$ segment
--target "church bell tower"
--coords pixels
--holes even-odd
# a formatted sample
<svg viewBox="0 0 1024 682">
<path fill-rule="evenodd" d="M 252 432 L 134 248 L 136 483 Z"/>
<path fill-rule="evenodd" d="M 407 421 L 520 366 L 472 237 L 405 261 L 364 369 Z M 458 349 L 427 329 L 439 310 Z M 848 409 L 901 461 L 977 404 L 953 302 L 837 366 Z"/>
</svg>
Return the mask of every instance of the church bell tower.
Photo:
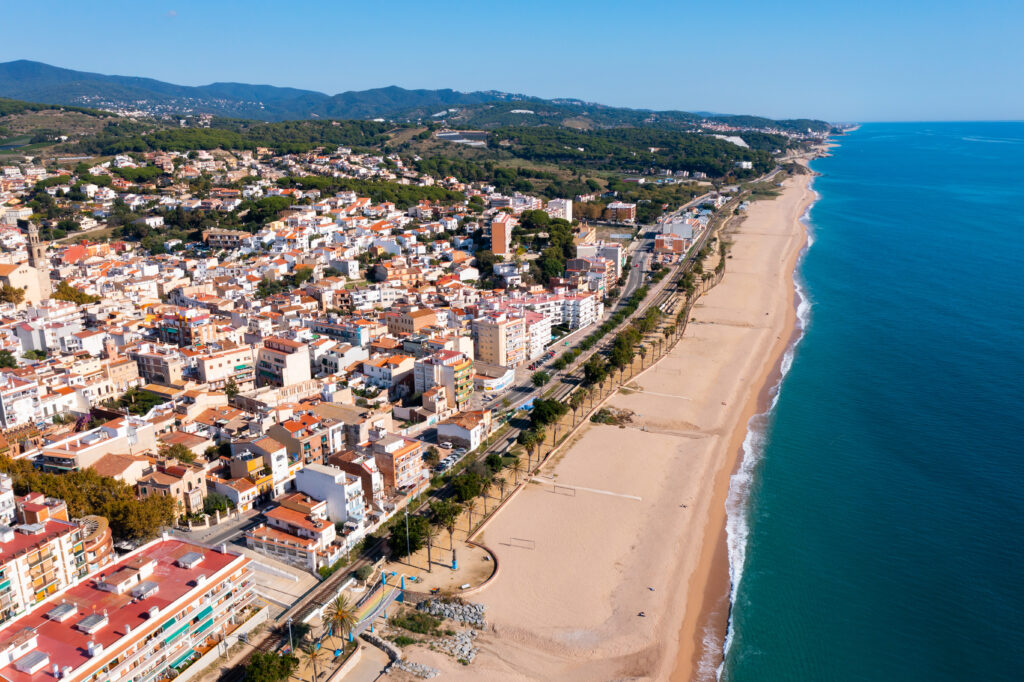
<svg viewBox="0 0 1024 682">
<path fill-rule="evenodd" d="M 40 240 L 38 227 L 35 223 L 30 221 L 28 225 L 27 235 L 28 243 L 28 265 L 36 270 L 39 279 L 40 297 L 44 300 L 50 298 L 52 291 L 50 279 L 50 265 L 46 257 L 46 244 Z"/>
</svg>

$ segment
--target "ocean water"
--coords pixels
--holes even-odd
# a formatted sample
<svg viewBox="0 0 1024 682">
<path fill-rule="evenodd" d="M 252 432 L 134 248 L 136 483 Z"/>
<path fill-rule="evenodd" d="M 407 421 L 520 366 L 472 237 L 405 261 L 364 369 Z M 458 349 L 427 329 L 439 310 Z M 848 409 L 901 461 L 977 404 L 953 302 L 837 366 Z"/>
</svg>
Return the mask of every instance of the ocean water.
<svg viewBox="0 0 1024 682">
<path fill-rule="evenodd" d="M 728 527 L 734 594 L 726 657 L 719 676 L 728 682 L 1024 680 L 1024 123 L 929 123 L 925 124 L 869 124 L 840 139 L 832 157 L 813 161 L 819 198 L 807 216 L 813 240 L 798 270 L 804 327 L 770 413 L 753 422 L 742 467 L 733 480 Z"/>
</svg>

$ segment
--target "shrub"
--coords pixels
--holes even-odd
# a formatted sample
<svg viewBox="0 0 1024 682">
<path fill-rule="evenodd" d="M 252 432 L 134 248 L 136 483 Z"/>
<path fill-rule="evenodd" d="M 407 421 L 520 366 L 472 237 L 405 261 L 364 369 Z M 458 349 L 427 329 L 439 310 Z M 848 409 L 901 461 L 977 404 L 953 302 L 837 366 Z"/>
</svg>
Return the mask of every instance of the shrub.
<svg viewBox="0 0 1024 682">
<path fill-rule="evenodd" d="M 426 613 L 418 611 L 406 611 L 400 615 L 395 617 L 391 620 L 391 624 L 414 633 L 427 635 L 434 634 L 437 630 L 442 621 L 441 619 Z"/>
</svg>

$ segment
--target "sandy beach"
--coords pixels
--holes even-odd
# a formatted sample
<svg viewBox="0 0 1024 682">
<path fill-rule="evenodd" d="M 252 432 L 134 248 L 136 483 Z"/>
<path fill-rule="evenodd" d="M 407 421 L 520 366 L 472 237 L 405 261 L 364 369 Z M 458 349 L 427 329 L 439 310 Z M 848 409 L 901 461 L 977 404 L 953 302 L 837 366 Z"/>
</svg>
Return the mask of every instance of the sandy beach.
<svg viewBox="0 0 1024 682">
<path fill-rule="evenodd" d="M 727 615 L 728 567 L 724 543 L 725 501 L 750 417 L 762 410 L 795 326 L 793 271 L 807 236 L 799 219 L 813 198 L 809 174 L 789 178 L 780 197 L 753 202 L 740 226 L 725 237 L 733 243 L 724 280 L 698 302 L 685 336 L 670 353 L 609 399 L 607 405 L 635 413 L 627 427 L 589 424 L 548 462 L 539 476 L 502 510 L 476 538 L 496 555 L 501 569 L 492 581 L 468 599 L 486 604 L 489 629 L 478 636 L 480 654 L 471 666 L 463 666 L 439 653 L 419 649 L 410 653 L 413 660 L 441 669 L 445 678 L 459 680 L 551 679 L 568 680 L 656 679 L 691 680 L 716 667 Z M 705 632 L 718 639 L 705 655 Z"/>
</svg>

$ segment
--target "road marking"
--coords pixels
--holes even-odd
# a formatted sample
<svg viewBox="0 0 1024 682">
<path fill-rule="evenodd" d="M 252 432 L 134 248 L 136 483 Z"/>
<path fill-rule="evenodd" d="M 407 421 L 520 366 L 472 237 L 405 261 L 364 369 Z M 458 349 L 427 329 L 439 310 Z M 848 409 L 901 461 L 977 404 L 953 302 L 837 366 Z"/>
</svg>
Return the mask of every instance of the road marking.
<svg viewBox="0 0 1024 682">
<path fill-rule="evenodd" d="M 619 493 L 603 490 L 584 487 L 554 481 L 550 479 L 546 479 L 535 477 L 531 480 L 542 483 L 547 483 L 561 487 L 572 488 L 579 491 L 584 491 L 640 501 L 643 499 L 638 496 Z"/>
</svg>

